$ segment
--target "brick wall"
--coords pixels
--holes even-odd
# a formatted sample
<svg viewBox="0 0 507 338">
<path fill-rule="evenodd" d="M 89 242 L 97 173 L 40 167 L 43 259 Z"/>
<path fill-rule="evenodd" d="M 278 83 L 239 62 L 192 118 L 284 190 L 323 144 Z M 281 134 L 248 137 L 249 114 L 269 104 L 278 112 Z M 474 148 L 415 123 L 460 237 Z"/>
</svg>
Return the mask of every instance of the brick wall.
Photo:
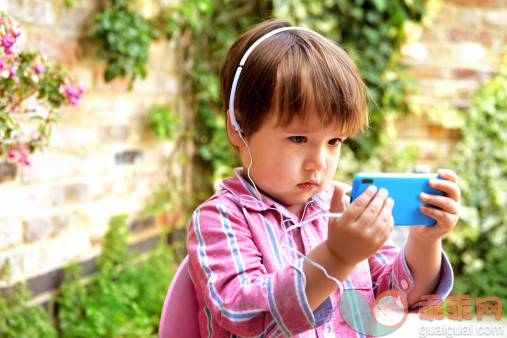
<svg viewBox="0 0 507 338">
<path fill-rule="evenodd" d="M 154 103 L 168 105 L 184 114 L 173 44 L 158 40 L 151 47 L 147 78 L 136 82 L 131 92 L 126 81 L 116 80 L 106 85 L 102 78 L 104 64 L 94 58 L 96 46 L 87 36 L 92 14 L 99 0 L 77 1 L 73 8 L 66 8 L 61 0 L 14 0 L 0 2 L 0 9 L 9 13 L 22 24 L 24 45 L 43 49 L 50 58 L 59 60 L 83 82 L 86 92 L 78 109 L 65 109 L 51 139 L 51 145 L 45 152 L 34 155 L 32 166 L 20 169 L 6 163 L 0 163 L 0 267 L 7 257 L 12 261 L 14 279 L 29 279 L 32 290 L 41 294 L 57 285 L 61 277 L 61 267 L 73 260 L 83 261 L 87 270 L 100 249 L 110 217 L 119 213 L 131 214 L 132 247 L 148 248 L 161 227 L 153 217 L 140 217 L 139 213 L 152 191 L 163 178 L 167 156 L 174 147 L 174 143 L 156 141 L 145 126 L 147 110 Z M 498 71 L 507 41 L 507 0 L 454 0 L 444 2 L 443 8 L 429 27 L 407 48 L 405 62 L 412 66 L 412 71 L 423 91 L 413 99 L 428 106 L 448 105 L 465 110 L 476 88 Z M 423 117 L 411 117 L 398 124 L 399 146 L 414 143 L 421 147 L 421 163 L 434 167 L 442 165 L 449 166 L 449 155 L 459 135 L 455 130 L 442 128 Z M 149 11 L 153 8 L 151 0 L 139 1 Z M 185 169 L 174 166 L 174 171 L 184 173 Z"/>
<path fill-rule="evenodd" d="M 98 1 L 76 1 L 72 8 L 66 8 L 62 0 L 46 1 L 0 1 L 0 9 L 8 13 L 22 25 L 22 47 L 41 48 L 52 59 L 58 60 L 84 83 L 85 93 L 78 108 L 61 109 L 61 120 L 54 129 L 47 150 L 32 156 L 33 165 L 23 168 L 18 168 L 5 162 L 0 164 L 0 268 L 8 257 L 13 265 L 12 273 L 15 280 L 24 279 L 32 280 L 31 286 L 38 294 L 55 285 L 50 281 L 61 268 L 72 260 L 89 261 L 100 252 L 104 234 L 107 229 L 111 216 L 121 213 L 130 214 L 131 244 L 143 247 L 142 243 L 151 243 L 160 231 L 161 226 L 153 216 L 140 216 L 139 212 L 144 208 L 152 192 L 164 178 L 169 155 L 173 150 L 174 142 L 155 140 L 146 124 L 147 109 L 154 104 L 165 104 L 175 109 L 183 104 L 179 95 L 178 70 L 175 64 L 174 45 L 163 40 L 157 41 L 151 46 L 147 78 L 134 83 L 133 90 L 128 91 L 128 82 L 120 79 L 106 84 L 102 77 L 105 64 L 95 58 L 96 45 L 88 37 L 93 12 L 98 5 Z M 140 1 L 149 9 L 150 1 Z M 7 286 L 3 280 L 0 287 Z M 182 168 L 174 169 L 181 172 Z"/>
<path fill-rule="evenodd" d="M 457 108 L 465 113 L 471 98 L 480 86 L 498 72 L 507 47 L 507 0 L 443 0 L 443 5 L 431 24 L 422 31 L 419 37 L 412 41 L 404 48 L 405 56 L 405 63 L 411 66 L 411 74 L 416 77 L 422 91 L 412 98 L 427 109 L 446 107 Z M 399 140 L 398 145 L 416 144 L 420 149 L 420 162 L 432 170 L 441 166 L 450 167 L 450 157 L 455 143 L 460 137 L 458 130 L 444 128 L 428 120 L 425 116 L 419 117 L 411 117 L 398 123 Z"/>
</svg>

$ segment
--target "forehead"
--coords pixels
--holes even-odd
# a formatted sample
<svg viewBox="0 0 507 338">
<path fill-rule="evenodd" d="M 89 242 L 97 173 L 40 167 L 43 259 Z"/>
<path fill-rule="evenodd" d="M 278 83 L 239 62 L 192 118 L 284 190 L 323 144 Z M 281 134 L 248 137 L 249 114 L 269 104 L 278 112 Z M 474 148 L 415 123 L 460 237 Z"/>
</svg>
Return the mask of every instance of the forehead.
<svg viewBox="0 0 507 338">
<path fill-rule="evenodd" d="M 275 112 L 270 112 L 266 117 L 264 125 L 268 125 L 272 128 L 283 132 L 298 133 L 309 133 L 322 131 L 331 132 L 335 134 L 346 135 L 347 133 L 339 122 L 335 121 L 331 123 L 327 123 L 317 112 L 307 112 L 303 115 L 294 115 L 288 119 L 286 116 L 281 116 Z"/>
</svg>

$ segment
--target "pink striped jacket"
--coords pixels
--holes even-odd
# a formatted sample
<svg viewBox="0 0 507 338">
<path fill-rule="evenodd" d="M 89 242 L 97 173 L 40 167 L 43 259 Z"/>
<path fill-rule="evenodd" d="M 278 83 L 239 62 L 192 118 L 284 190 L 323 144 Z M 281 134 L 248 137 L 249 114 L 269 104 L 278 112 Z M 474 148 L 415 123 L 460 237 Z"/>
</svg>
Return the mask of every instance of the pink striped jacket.
<svg viewBox="0 0 507 338">
<path fill-rule="evenodd" d="M 286 336 L 309 337 L 363 337 L 345 323 L 339 311 L 339 291 L 335 292 L 315 310 L 311 311 L 305 295 L 305 277 L 302 271 L 303 260 L 282 245 L 284 229 L 281 225 L 283 218 L 287 227 L 299 221 L 297 217 L 280 204 L 263 194 L 261 203 L 251 197 L 256 195 L 252 187 L 236 170 L 233 177 L 225 179 L 221 184 L 221 189 L 196 209 L 189 224 L 187 243 L 189 258 L 189 271 L 194 284 L 199 304 L 199 321 L 201 337 L 269 337 Z M 344 288 L 357 290 L 372 304 L 376 295 L 394 288 L 407 295 L 413 287 L 413 280 L 404 257 L 404 248 L 400 249 L 389 240 L 383 248 L 370 258 L 358 264 L 343 284 Z M 291 236 L 286 245 L 306 255 L 327 237 L 327 218 L 319 218 L 309 224 L 291 231 Z M 440 281 L 434 293 L 444 298 L 449 294 L 453 283 L 452 269 L 443 252 Z M 305 219 L 320 213 L 328 212 L 332 190 L 314 196 L 306 208 Z"/>
</svg>

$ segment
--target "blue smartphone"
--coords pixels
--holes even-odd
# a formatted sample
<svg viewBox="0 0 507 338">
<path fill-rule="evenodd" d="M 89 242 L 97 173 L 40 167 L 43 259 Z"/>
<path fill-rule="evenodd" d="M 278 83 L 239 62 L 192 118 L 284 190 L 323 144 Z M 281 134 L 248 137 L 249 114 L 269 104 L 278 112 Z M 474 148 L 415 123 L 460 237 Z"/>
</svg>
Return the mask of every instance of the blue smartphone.
<svg viewBox="0 0 507 338">
<path fill-rule="evenodd" d="M 419 206 L 425 204 L 420 200 L 419 196 L 421 192 L 436 195 L 443 195 L 442 191 L 431 188 L 428 184 L 429 180 L 433 178 L 439 178 L 437 174 L 398 173 L 359 173 L 354 177 L 351 195 L 351 202 L 355 199 L 370 185 L 375 185 L 378 189 L 385 188 L 388 192 L 388 196 L 394 199 L 393 215 L 394 225 L 433 225 L 437 222 L 432 218 L 424 214 L 419 211 Z"/>
</svg>

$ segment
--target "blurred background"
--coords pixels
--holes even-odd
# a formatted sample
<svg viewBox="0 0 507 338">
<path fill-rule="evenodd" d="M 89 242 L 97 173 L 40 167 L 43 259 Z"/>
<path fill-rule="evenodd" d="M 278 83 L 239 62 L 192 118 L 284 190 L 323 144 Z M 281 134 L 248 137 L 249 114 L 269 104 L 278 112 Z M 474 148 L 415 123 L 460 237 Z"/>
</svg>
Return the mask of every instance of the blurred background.
<svg viewBox="0 0 507 338">
<path fill-rule="evenodd" d="M 371 122 L 370 130 L 344 145 L 336 178 L 350 184 L 358 171 L 411 172 L 434 172 L 439 168 L 450 168 L 459 174 L 463 200 L 460 220 L 455 230 L 444 239 L 445 250 L 452 263 L 456 279 L 453 294 L 470 294 L 473 310 L 476 297 L 497 297 L 507 301 L 506 221 L 507 201 L 507 0 L 297 0 L 203 1 L 109 0 L 0 0 L 2 51 L 0 55 L 0 315 L 0 336 L 156 336 L 163 300 L 175 269 L 185 255 L 185 228 L 193 209 L 213 193 L 221 179 L 230 175 L 239 162 L 227 139 L 217 76 L 226 50 L 243 31 L 268 18 L 279 18 L 314 29 L 342 45 L 357 63 L 367 85 Z M 395 230 L 393 238 L 402 245 L 408 228 Z"/>
</svg>

